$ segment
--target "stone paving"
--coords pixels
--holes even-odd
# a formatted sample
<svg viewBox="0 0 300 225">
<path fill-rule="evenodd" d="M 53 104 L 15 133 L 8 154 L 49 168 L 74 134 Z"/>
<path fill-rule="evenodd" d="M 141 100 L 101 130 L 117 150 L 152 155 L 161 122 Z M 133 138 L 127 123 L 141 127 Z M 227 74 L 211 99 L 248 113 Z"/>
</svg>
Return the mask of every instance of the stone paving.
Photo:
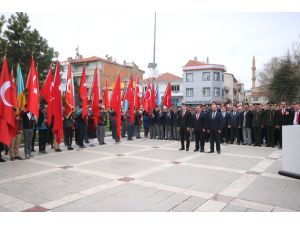
<svg viewBox="0 0 300 225">
<path fill-rule="evenodd" d="M 39 212 L 52 211 L 58 212 L 73 211 L 88 211 L 105 212 L 109 211 L 122 212 L 137 212 L 141 211 L 152 212 L 214 212 L 218 211 L 229 212 L 256 212 L 260 211 L 271 212 L 300 211 L 300 180 L 293 179 L 278 175 L 281 165 L 281 151 L 276 149 L 231 145 L 222 145 L 222 151 L 220 155 L 195 152 L 191 151 L 178 151 L 179 142 L 158 140 L 141 139 L 132 141 L 122 140 L 122 144 L 114 144 L 110 137 L 106 137 L 106 145 L 85 148 L 69 151 L 62 147 L 63 152 L 59 153 L 54 152 L 48 148 L 48 154 L 44 155 L 37 154 L 30 160 L 8 162 L 0 164 L 0 212 L 19 211 Z M 209 152 L 207 143 L 204 151 Z M 195 145 L 192 141 L 191 146 Z"/>
</svg>

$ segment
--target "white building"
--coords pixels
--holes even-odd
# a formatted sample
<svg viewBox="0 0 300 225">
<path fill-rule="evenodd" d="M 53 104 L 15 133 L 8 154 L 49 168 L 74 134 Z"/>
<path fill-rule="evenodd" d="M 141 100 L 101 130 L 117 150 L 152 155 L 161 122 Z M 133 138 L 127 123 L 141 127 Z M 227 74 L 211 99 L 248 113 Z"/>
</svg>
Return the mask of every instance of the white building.
<svg viewBox="0 0 300 225">
<path fill-rule="evenodd" d="M 225 72 L 224 75 L 224 85 L 225 93 L 224 97 L 226 102 L 233 103 L 242 103 L 245 101 L 245 97 L 244 84 L 239 82 L 234 75 L 235 74 Z"/>
<path fill-rule="evenodd" d="M 195 56 L 194 60 L 189 60 L 187 64 L 183 68 L 183 72 L 184 102 L 187 104 L 210 104 L 211 102 L 215 102 L 219 103 L 224 102 L 224 72 L 226 72 L 226 68 L 224 65 L 216 64 L 209 64 L 208 59 L 206 63 L 198 61 Z"/>
<path fill-rule="evenodd" d="M 172 103 L 174 106 L 182 102 L 184 94 L 183 93 L 183 78 L 180 77 L 170 73 L 164 73 L 157 76 L 159 77 L 156 78 L 148 78 L 143 80 L 143 86 L 145 90 L 147 88 L 148 80 L 150 80 L 150 83 L 154 82 L 155 86 L 155 88 L 157 84 L 160 92 L 161 99 L 162 98 L 163 98 L 165 91 L 167 87 L 168 83 L 172 83 L 171 84 L 172 93 L 171 91 L 172 99 Z"/>
</svg>

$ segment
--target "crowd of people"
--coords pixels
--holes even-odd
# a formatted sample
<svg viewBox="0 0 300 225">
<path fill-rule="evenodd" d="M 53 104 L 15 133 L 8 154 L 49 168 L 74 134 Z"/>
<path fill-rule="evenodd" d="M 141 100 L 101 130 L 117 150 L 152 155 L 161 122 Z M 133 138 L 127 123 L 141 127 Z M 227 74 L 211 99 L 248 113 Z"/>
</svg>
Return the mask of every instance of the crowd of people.
<svg viewBox="0 0 300 225">
<path fill-rule="evenodd" d="M 121 138 L 127 138 L 128 141 L 132 141 L 134 137 L 137 139 L 142 138 L 141 133 L 142 127 L 144 132 L 144 138 L 163 140 L 173 140 L 180 141 L 181 145 L 180 150 L 184 150 L 189 151 L 191 142 L 195 142 L 195 147 L 194 151 L 204 152 L 205 143 L 210 142 L 210 153 L 214 153 L 214 147 L 216 144 L 216 153 L 221 154 L 221 143 L 258 146 L 275 147 L 282 148 L 282 126 L 287 125 L 299 125 L 300 104 L 295 102 L 289 105 L 285 102 L 282 102 L 278 105 L 270 103 L 264 105 L 258 104 L 218 104 L 190 106 L 184 104 L 180 107 L 156 107 L 151 113 L 141 110 L 134 110 L 134 122 L 130 116 L 130 108 L 122 113 L 121 122 Z M 35 146 L 36 139 L 38 139 L 38 152 L 41 154 L 47 154 L 46 147 L 48 144 L 56 152 L 61 152 L 60 146 L 56 141 L 55 136 L 52 131 L 53 121 L 47 124 L 47 106 L 43 104 L 40 108 L 40 115 L 38 119 L 29 111 L 22 112 L 15 118 L 18 125 L 18 130 L 9 147 L 0 142 L 0 162 L 6 162 L 2 154 L 9 155 L 11 161 L 24 159 L 19 153 L 21 138 L 24 145 L 24 151 L 25 159 L 29 159 L 33 157 L 32 152 L 36 151 Z M 64 115 L 63 121 L 64 131 L 64 143 L 68 150 L 73 150 L 73 137 L 75 132 L 75 144 L 80 148 L 86 148 L 85 144 L 89 143 L 89 139 L 97 138 L 100 145 L 105 145 L 105 134 L 109 128 L 112 133 L 112 137 L 116 144 L 121 142 L 117 134 L 116 112 L 112 110 L 105 111 L 103 107 L 100 107 L 99 119 L 96 127 L 95 125 L 92 110 L 88 109 L 88 117 L 82 118 L 82 110 L 80 106 L 69 116 Z"/>
</svg>

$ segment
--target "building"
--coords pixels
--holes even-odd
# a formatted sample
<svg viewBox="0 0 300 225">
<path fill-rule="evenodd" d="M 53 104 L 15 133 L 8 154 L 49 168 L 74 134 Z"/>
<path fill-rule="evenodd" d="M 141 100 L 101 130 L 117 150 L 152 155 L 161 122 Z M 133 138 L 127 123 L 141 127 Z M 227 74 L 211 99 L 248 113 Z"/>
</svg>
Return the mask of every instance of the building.
<svg viewBox="0 0 300 225">
<path fill-rule="evenodd" d="M 80 59 L 76 59 L 68 58 L 67 62 L 63 63 L 64 67 L 62 68 L 63 78 L 66 77 L 67 69 L 67 65 L 70 63 L 72 67 L 72 72 L 74 83 L 80 84 L 82 74 L 84 64 L 86 69 L 86 78 L 87 86 L 90 93 L 90 91 L 92 86 L 94 73 L 96 66 L 98 69 L 98 76 L 100 90 L 102 90 L 105 84 L 106 79 L 109 86 L 113 86 L 119 73 L 121 77 L 121 81 L 125 81 L 129 80 L 132 74 L 134 77 L 139 76 L 141 80 L 143 77 L 144 71 L 140 69 L 134 62 L 129 63 L 123 62 L 123 64 L 119 64 L 110 57 L 106 59 L 101 58 L 96 56 L 86 58 L 80 57 Z"/>
<path fill-rule="evenodd" d="M 255 104 L 255 103 L 262 104 L 267 104 L 269 101 L 268 92 L 268 88 L 262 86 L 256 87 L 256 65 L 255 58 L 253 55 L 252 66 L 252 86 L 251 90 L 248 91 L 246 100 L 248 103 Z"/>
<path fill-rule="evenodd" d="M 211 102 L 215 102 L 220 103 L 224 102 L 224 72 L 226 72 L 226 66 L 219 64 L 210 64 L 208 58 L 207 59 L 206 63 L 198 61 L 195 56 L 194 60 L 189 60 L 183 68 L 183 84 L 184 102 L 187 104 L 210 104 Z"/>
<path fill-rule="evenodd" d="M 153 81 L 155 85 L 158 85 L 159 90 L 161 98 L 163 98 L 165 91 L 167 87 L 168 83 L 171 83 L 171 87 L 172 93 L 171 91 L 172 99 L 172 103 L 174 106 L 182 102 L 184 94 L 183 93 L 183 78 L 170 73 L 162 73 L 164 74 L 160 74 L 157 78 L 148 78 L 143 80 L 143 86 L 145 90 L 147 88 L 148 80 L 152 84 Z"/>
<path fill-rule="evenodd" d="M 241 103 L 245 102 L 245 97 L 244 84 L 238 81 L 234 75 L 234 74 L 226 72 L 224 74 L 224 91 L 225 89 L 224 98 L 225 102 L 234 104 L 237 103 Z"/>
</svg>

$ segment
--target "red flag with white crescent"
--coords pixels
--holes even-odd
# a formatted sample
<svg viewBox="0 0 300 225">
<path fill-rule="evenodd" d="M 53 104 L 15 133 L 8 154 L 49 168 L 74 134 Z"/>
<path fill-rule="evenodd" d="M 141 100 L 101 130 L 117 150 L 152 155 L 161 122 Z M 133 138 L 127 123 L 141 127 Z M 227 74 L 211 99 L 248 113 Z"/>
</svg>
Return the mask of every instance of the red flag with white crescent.
<svg viewBox="0 0 300 225">
<path fill-rule="evenodd" d="M 72 77 L 71 64 L 68 65 L 67 80 L 67 85 L 65 99 L 65 105 L 66 117 L 68 118 L 70 116 L 73 111 L 75 107 L 74 96 L 73 81 Z"/>
</svg>

